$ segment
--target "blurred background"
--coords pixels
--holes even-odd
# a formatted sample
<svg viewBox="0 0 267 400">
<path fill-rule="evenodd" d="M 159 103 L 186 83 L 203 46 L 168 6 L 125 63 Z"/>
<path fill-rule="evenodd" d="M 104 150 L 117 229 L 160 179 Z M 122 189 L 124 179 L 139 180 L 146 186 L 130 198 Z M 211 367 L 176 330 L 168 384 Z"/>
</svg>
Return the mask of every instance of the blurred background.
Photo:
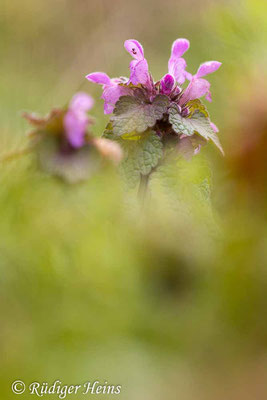
<svg viewBox="0 0 267 400">
<path fill-rule="evenodd" d="M 253 399 L 267 396 L 267 143 L 267 94 L 266 74 L 267 4 L 265 0 L 164 0 L 89 0 L 0 0 L 0 155 L 25 147 L 28 125 L 21 117 L 21 111 L 30 110 L 45 114 L 54 106 L 64 106 L 78 89 L 95 96 L 96 104 L 91 113 L 97 118 L 94 133 L 100 136 L 109 118 L 103 115 L 101 88 L 87 82 L 83 76 L 94 71 L 104 71 L 111 76 L 128 75 L 129 56 L 123 48 L 124 39 L 135 38 L 142 43 L 154 78 L 159 79 L 166 73 L 171 44 L 176 38 L 185 37 L 192 43 L 186 58 L 190 72 L 196 71 L 200 63 L 211 59 L 223 62 L 221 69 L 211 76 L 213 103 L 208 105 L 212 120 L 220 129 L 220 137 L 226 154 L 224 158 L 209 144 L 191 162 L 180 161 L 155 175 L 151 183 L 151 198 L 145 214 L 138 208 L 134 197 L 125 192 L 115 171 L 106 167 L 86 183 L 69 186 L 37 170 L 31 155 L 0 165 L 0 398 L 14 399 L 10 384 L 17 378 L 28 384 L 35 381 L 52 383 L 57 379 L 68 385 L 95 380 L 122 385 L 121 398 L 128 400 Z"/>
</svg>

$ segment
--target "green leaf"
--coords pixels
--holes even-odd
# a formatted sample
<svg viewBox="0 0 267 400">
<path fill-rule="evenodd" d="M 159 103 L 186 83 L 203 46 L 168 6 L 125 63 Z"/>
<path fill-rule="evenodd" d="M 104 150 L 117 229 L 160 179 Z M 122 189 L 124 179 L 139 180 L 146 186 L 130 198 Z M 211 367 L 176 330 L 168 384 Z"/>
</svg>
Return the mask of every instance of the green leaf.
<svg viewBox="0 0 267 400">
<path fill-rule="evenodd" d="M 213 130 L 210 124 L 210 120 L 202 113 L 200 111 L 196 111 L 192 116 L 192 117 L 187 119 L 195 129 L 195 132 L 207 140 L 211 140 L 217 147 L 221 152 L 224 156 L 224 152 L 219 139 L 217 135 Z"/>
<path fill-rule="evenodd" d="M 113 133 L 117 136 L 119 136 L 133 132 L 137 133 L 141 133 L 154 126 L 157 120 L 160 120 L 167 111 L 167 108 L 169 104 L 169 100 L 167 96 L 163 95 L 157 95 L 152 103 L 148 103 L 143 97 L 123 96 L 117 101 L 114 113 L 114 117 L 112 117 L 113 129 Z"/>
<path fill-rule="evenodd" d="M 140 133 L 138 133 L 135 131 L 128 133 L 124 134 L 120 136 L 115 135 L 113 131 L 113 127 L 112 122 L 109 122 L 106 127 L 103 133 L 102 137 L 107 138 L 107 139 L 116 141 L 119 143 L 121 143 L 121 139 L 130 140 L 140 140 L 142 136 Z"/>
<path fill-rule="evenodd" d="M 195 130 L 192 125 L 188 123 L 188 119 L 182 117 L 178 110 L 178 108 L 176 104 L 172 104 L 170 108 L 169 109 L 169 121 L 171 124 L 173 129 L 176 133 L 183 134 L 187 136 L 191 136 L 193 135 Z"/>
<path fill-rule="evenodd" d="M 120 169 L 129 186 L 133 189 L 140 180 L 140 175 L 147 175 L 151 172 L 152 168 L 156 167 L 159 161 L 163 154 L 163 145 L 160 138 L 151 130 L 147 130 L 138 141 L 132 140 L 120 139 L 119 142 L 122 146 L 124 151 L 125 156 L 122 162 L 121 161 Z"/>
<path fill-rule="evenodd" d="M 180 115 L 176 104 L 172 104 L 169 110 L 169 121 L 171 124 L 173 129 L 176 133 L 183 134 L 188 136 L 192 136 L 193 134 L 197 134 L 207 140 L 210 140 L 219 148 L 223 155 L 224 153 L 218 137 L 211 127 L 209 118 L 201 111 L 197 110 L 193 113 L 191 117 L 184 118 Z"/>
<path fill-rule="evenodd" d="M 196 110 L 197 112 L 197 110 L 201 112 L 208 118 L 209 118 L 209 114 L 207 109 L 205 105 L 198 99 L 194 99 L 196 100 L 191 100 L 185 105 L 189 108 L 190 114 L 191 115 L 193 115 Z"/>
</svg>

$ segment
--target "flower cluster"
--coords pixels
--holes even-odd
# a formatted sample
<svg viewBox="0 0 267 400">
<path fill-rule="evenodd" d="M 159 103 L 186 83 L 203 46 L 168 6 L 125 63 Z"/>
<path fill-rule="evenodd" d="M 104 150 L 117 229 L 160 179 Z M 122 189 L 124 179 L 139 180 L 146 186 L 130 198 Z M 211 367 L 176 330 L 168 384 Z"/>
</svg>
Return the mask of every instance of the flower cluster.
<svg viewBox="0 0 267 400">
<path fill-rule="evenodd" d="M 177 141 L 190 138 L 190 142 L 194 147 L 195 152 L 199 150 L 199 145 L 211 140 L 223 151 L 217 136 L 218 129 L 210 120 L 206 107 L 201 103 L 200 98 L 204 96 L 207 100 L 211 101 L 210 83 L 203 77 L 216 71 L 222 64 L 217 61 L 211 61 L 201 64 L 194 76 L 186 70 L 187 65 L 183 55 L 190 47 L 189 41 L 185 39 L 177 39 L 173 44 L 170 58 L 168 64 L 168 72 L 160 81 L 154 82 L 149 70 L 147 60 L 145 59 L 142 45 L 137 40 L 127 40 L 124 47 L 133 58 L 130 64 L 130 78 L 121 77 L 112 79 L 106 74 L 102 72 L 91 73 L 85 77 L 90 81 L 103 86 L 104 112 L 108 114 L 112 113 L 111 122 L 113 134 L 118 137 L 127 138 L 145 133 L 150 128 L 164 140 L 166 140 L 166 135 L 176 136 Z M 187 87 L 180 86 L 189 81 Z"/>
<path fill-rule="evenodd" d="M 29 133 L 37 150 L 38 158 L 41 168 L 52 174 L 60 177 L 69 182 L 77 182 L 85 179 L 97 169 L 99 164 L 99 154 L 115 162 L 119 162 L 122 157 L 122 152 L 119 146 L 115 143 L 103 138 L 95 138 L 88 130 L 93 123 L 93 119 L 88 114 L 94 103 L 93 97 L 81 92 L 74 95 L 67 107 L 62 109 L 53 109 L 46 117 L 41 118 L 32 113 L 24 113 L 23 116 L 34 126 L 34 130 Z"/>
<path fill-rule="evenodd" d="M 85 77 L 90 81 L 101 85 L 103 89 L 104 114 L 112 114 L 102 138 L 96 138 L 89 132 L 94 120 L 87 114 L 94 104 L 92 97 L 84 93 L 76 93 L 66 108 L 54 109 L 46 118 L 39 118 L 33 114 L 25 113 L 24 116 L 35 128 L 31 135 L 37 153 L 40 166 L 45 170 L 70 182 L 76 182 L 88 178 L 99 166 L 100 155 L 116 163 L 120 163 L 120 168 L 130 185 L 134 186 L 144 177 L 148 177 L 160 165 L 164 164 L 169 158 L 180 154 L 187 158 L 199 152 L 201 146 L 211 141 L 223 152 L 217 133 L 218 129 L 210 120 L 207 109 L 200 99 L 205 96 L 206 100 L 211 101 L 210 83 L 203 77 L 214 72 L 221 66 L 221 62 L 211 61 L 201 64 L 196 73 L 192 74 L 187 71 L 187 64 L 184 57 L 190 45 L 187 39 L 178 39 L 173 43 L 170 58 L 168 62 L 168 72 L 158 81 L 154 81 L 149 69 L 142 45 L 135 39 L 125 41 L 124 47 L 132 57 L 129 67 L 130 77 L 111 78 L 104 72 L 91 73 Z"/>
</svg>

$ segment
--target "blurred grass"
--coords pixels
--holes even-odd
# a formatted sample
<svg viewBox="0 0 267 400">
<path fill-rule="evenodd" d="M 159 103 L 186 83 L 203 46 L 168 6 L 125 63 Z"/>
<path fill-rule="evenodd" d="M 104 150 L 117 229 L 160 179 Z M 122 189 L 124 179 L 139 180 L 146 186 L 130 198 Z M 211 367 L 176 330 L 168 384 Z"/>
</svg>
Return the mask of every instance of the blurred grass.
<svg viewBox="0 0 267 400">
<path fill-rule="evenodd" d="M 0 89 L 1 154 L 25 146 L 27 125 L 19 116 L 24 109 L 45 113 L 54 105 L 63 105 L 80 86 L 97 98 L 93 114 L 97 119 L 95 133 L 100 135 L 107 121 L 102 112 L 101 90 L 85 81 L 84 75 L 95 70 L 102 70 L 113 76 L 126 75 L 129 59 L 123 48 L 123 40 L 133 37 L 142 42 L 155 79 L 166 73 L 171 42 L 178 37 L 188 37 L 192 44 L 187 57 L 189 70 L 196 71 L 200 62 L 215 58 L 223 62 L 223 68 L 211 78 L 214 102 L 210 106 L 212 120 L 219 125 L 226 154 L 225 160 L 210 145 L 190 162 L 180 161 L 153 178 L 151 198 L 145 214 L 141 212 L 133 194 L 124 192 L 116 172 L 108 167 L 84 184 L 69 187 L 37 170 L 32 155 L 0 166 L 0 302 L 1 316 L 0 339 L 1 365 L 0 378 L 1 396 L 6 399 L 15 398 L 9 387 L 14 380 L 50 382 L 59 379 L 68 384 L 100 379 L 122 385 L 122 399 L 177 399 L 177 392 L 181 398 L 263 398 L 267 389 L 265 385 L 267 321 L 266 314 L 267 263 L 266 244 L 266 192 L 260 188 L 266 186 L 266 162 L 260 150 L 266 136 L 266 104 L 259 90 L 266 86 L 264 67 L 266 63 L 266 1 L 211 2 L 181 1 L 107 1 L 33 1 L 3 0 L 0 7 Z M 258 145 L 243 146 L 245 134 L 255 140 Z M 249 180 L 244 162 L 251 153 L 249 168 L 254 171 Z M 250 127 L 245 118 L 249 114 Z M 254 181 L 263 182 L 255 187 Z M 260 155 L 262 162 L 256 163 Z"/>
</svg>

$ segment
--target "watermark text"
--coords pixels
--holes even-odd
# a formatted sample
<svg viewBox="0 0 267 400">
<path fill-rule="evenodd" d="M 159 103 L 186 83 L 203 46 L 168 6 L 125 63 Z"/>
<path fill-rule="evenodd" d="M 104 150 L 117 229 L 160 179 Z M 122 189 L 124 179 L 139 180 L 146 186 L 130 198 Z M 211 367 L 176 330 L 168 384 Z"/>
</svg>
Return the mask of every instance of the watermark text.
<svg viewBox="0 0 267 400">
<path fill-rule="evenodd" d="M 47 382 L 33 382 L 27 385 L 21 380 L 17 380 L 12 383 L 11 387 L 13 394 L 23 394 L 24 392 L 39 397 L 47 396 L 52 394 L 57 395 L 59 399 L 65 399 L 69 395 L 77 394 L 88 395 L 96 395 L 100 394 L 113 395 L 119 395 L 122 389 L 121 385 L 115 384 L 111 384 L 106 381 L 102 382 L 97 380 L 92 381 L 88 381 L 80 384 L 63 384 L 59 379 L 50 384 Z"/>
</svg>

